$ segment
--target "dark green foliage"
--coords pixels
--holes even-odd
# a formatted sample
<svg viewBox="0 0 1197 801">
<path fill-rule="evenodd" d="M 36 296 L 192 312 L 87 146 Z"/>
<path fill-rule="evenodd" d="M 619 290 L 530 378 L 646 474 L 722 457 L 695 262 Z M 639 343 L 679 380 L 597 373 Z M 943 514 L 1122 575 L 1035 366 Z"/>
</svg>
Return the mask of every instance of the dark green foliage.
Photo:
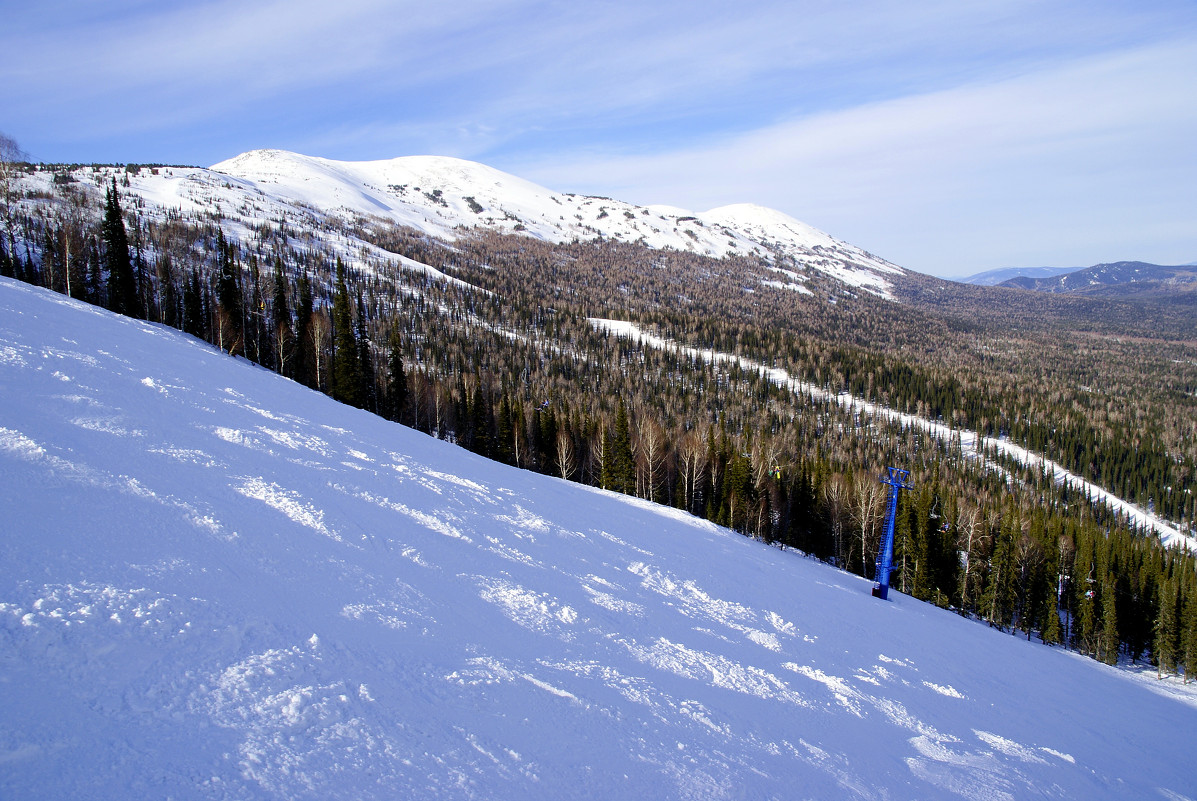
<svg viewBox="0 0 1197 801">
<path fill-rule="evenodd" d="M 288 299 L 287 281 L 281 259 L 276 259 L 274 264 L 270 310 L 270 330 L 275 370 L 284 376 L 295 377 L 295 367 L 292 359 L 296 349 L 295 336 Z"/>
<path fill-rule="evenodd" d="M 298 281 L 298 298 L 296 310 L 295 343 L 293 373 L 295 380 L 309 387 L 317 388 L 319 384 L 315 368 L 314 346 L 312 332 L 312 319 L 314 312 L 312 289 L 306 269 L 300 275 Z"/>
<path fill-rule="evenodd" d="M 387 384 L 385 394 L 384 416 L 393 421 L 402 421 L 408 402 L 408 384 L 403 355 L 403 343 L 399 325 L 392 323 L 388 340 L 387 363 Z"/>
<path fill-rule="evenodd" d="M 101 229 L 105 270 L 107 274 L 107 296 L 108 308 L 117 313 L 139 318 L 141 306 L 137 292 L 137 283 L 131 258 L 129 244 L 115 181 L 106 193 L 105 211 Z"/>
<path fill-rule="evenodd" d="M 360 406 L 362 402 L 358 344 L 356 338 L 353 318 L 345 276 L 345 266 L 338 259 L 336 272 L 337 276 L 333 308 L 333 341 L 331 394 L 336 399 L 351 406 Z"/>
<path fill-rule="evenodd" d="M 240 271 L 233 245 L 225 241 L 222 233 L 218 228 L 217 249 L 218 264 L 216 282 L 217 319 L 216 323 L 217 345 L 230 354 L 244 352 L 245 341 L 243 300 Z"/>
</svg>

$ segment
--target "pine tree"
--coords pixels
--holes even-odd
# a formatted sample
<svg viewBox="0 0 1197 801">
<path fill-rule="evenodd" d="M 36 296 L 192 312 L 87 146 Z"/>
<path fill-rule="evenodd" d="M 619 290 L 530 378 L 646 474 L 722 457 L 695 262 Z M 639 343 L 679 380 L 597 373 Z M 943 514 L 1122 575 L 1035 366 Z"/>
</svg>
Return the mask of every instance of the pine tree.
<svg viewBox="0 0 1197 801">
<path fill-rule="evenodd" d="M 235 261 L 232 244 L 225 241 L 222 231 L 218 228 L 217 321 L 217 346 L 231 355 L 239 351 L 244 352 L 243 299 L 240 282 L 240 270 Z"/>
<path fill-rule="evenodd" d="M 361 406 L 361 381 L 358 346 L 355 335 L 353 318 L 345 276 L 345 270 L 342 262 L 338 259 L 336 272 L 337 276 L 333 310 L 334 348 L 332 362 L 332 398 L 353 406 Z"/>
<path fill-rule="evenodd" d="M 137 287 L 130 253 L 129 244 L 114 178 L 112 185 L 106 192 L 105 211 L 101 229 L 103 243 L 104 265 L 108 273 L 107 296 L 109 309 L 117 313 L 135 317 L 139 316 L 140 305 L 137 295 Z"/>
<path fill-rule="evenodd" d="M 1103 584 L 1101 604 L 1102 608 L 1102 629 L 1100 637 L 1099 658 L 1108 664 L 1117 664 L 1120 647 L 1120 640 L 1118 635 L 1114 576 L 1110 575 Z"/>
<path fill-rule="evenodd" d="M 190 276 L 186 279 L 183 296 L 183 331 L 201 339 L 205 337 L 203 297 L 199 274 L 196 269 L 192 269 Z"/>
<path fill-rule="evenodd" d="M 270 325 L 273 341 L 274 362 L 276 371 L 282 375 L 294 376 L 291 361 L 295 348 L 294 336 L 287 294 L 287 288 L 282 261 L 276 258 L 274 265 L 271 299 L 271 321 Z"/>
<path fill-rule="evenodd" d="M 160 298 L 160 307 L 158 314 L 161 322 L 170 327 L 178 329 L 181 325 L 178 289 L 172 261 L 169 254 L 161 254 L 157 262 L 158 283 Z"/>
<path fill-rule="evenodd" d="M 314 311 L 314 303 L 310 283 L 306 270 L 300 274 L 298 281 L 298 295 L 296 311 L 295 342 L 293 370 L 293 376 L 296 381 L 312 388 L 316 388 L 318 379 L 314 372 L 315 358 L 311 324 Z"/>
<path fill-rule="evenodd" d="M 366 323 L 367 317 L 360 290 L 357 299 L 357 314 L 355 339 L 357 344 L 357 354 L 359 389 L 358 394 L 358 404 L 361 408 L 377 413 L 379 409 L 377 401 L 377 393 L 373 355 Z"/>
<path fill-rule="evenodd" d="M 388 340 L 387 377 L 386 403 L 384 416 L 393 421 L 400 422 L 407 406 L 408 396 L 408 383 L 403 359 L 402 346 L 402 339 L 398 322 L 393 320 Z"/>
<path fill-rule="evenodd" d="M 1179 645 L 1180 623 L 1178 614 L 1180 603 L 1178 581 L 1174 578 L 1170 578 L 1164 584 L 1160 592 L 1158 616 L 1156 620 L 1154 656 L 1157 664 L 1157 677 L 1161 679 L 1165 672 L 1173 672 L 1176 668 L 1179 655 Z"/>
<path fill-rule="evenodd" d="M 635 465 L 631 447 L 630 427 L 626 406 L 621 396 L 615 420 L 614 432 L 610 443 L 612 450 L 609 483 L 610 488 L 625 494 L 633 494 L 635 490 Z"/>
</svg>

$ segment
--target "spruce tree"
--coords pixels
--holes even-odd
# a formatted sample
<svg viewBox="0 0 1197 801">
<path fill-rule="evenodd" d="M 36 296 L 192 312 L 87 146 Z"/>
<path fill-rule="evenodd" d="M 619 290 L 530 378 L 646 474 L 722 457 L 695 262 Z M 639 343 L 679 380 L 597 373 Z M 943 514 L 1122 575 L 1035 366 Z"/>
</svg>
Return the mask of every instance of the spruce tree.
<svg viewBox="0 0 1197 801">
<path fill-rule="evenodd" d="M 1158 616 L 1156 620 L 1154 656 L 1157 664 L 1157 677 L 1161 678 L 1165 672 L 1172 672 L 1176 669 L 1179 652 L 1180 623 L 1178 616 L 1180 603 L 1178 583 L 1175 578 L 1170 578 L 1163 585 L 1160 592 Z"/>
<path fill-rule="evenodd" d="M 336 272 L 337 276 L 333 310 L 334 348 L 332 363 L 332 396 L 337 400 L 353 406 L 361 406 L 361 384 L 358 345 L 355 335 L 353 318 L 345 276 L 345 270 L 342 262 L 338 258 Z"/>
<path fill-rule="evenodd" d="M 274 364 L 276 370 L 279 374 L 294 377 L 291 360 L 295 347 L 291 316 L 288 302 L 286 280 L 281 259 L 276 259 L 274 265 L 270 313 L 270 327 L 273 340 Z"/>
<path fill-rule="evenodd" d="M 367 325 L 367 317 L 360 290 L 357 299 L 357 313 L 355 338 L 357 345 L 357 354 L 359 389 L 358 394 L 358 404 L 361 408 L 377 413 L 379 409 L 377 401 L 377 389 L 376 385 L 374 363 Z"/>
<path fill-rule="evenodd" d="M 610 445 L 612 449 L 610 475 L 610 488 L 625 494 L 634 494 L 636 483 L 634 458 L 632 452 L 629 420 L 625 403 L 621 396 L 616 414 L 614 431 Z"/>
<path fill-rule="evenodd" d="M 244 352 L 243 298 L 240 283 L 240 270 L 235 260 L 233 244 L 225 242 L 222 231 L 218 230 L 217 316 L 217 346 L 232 355 L 238 351 Z"/>
<path fill-rule="evenodd" d="M 114 178 L 111 187 L 106 191 L 105 212 L 101 229 L 103 245 L 104 265 L 108 274 L 107 281 L 108 308 L 117 313 L 137 318 L 140 306 L 137 295 L 137 287 L 130 253 L 129 244 Z"/>
<path fill-rule="evenodd" d="M 1120 642 L 1117 625 L 1115 586 L 1114 576 L 1110 575 L 1103 584 L 1101 604 L 1102 608 L 1102 630 L 1100 638 L 1100 651 L 1099 658 L 1108 664 L 1117 664 Z"/>
<path fill-rule="evenodd" d="M 311 324 L 314 308 L 311 284 L 305 269 L 299 276 L 295 332 L 295 344 L 293 368 L 293 376 L 295 380 L 311 388 L 317 388 L 317 377 L 314 370 L 315 358 Z"/>
<path fill-rule="evenodd" d="M 408 386 L 402 351 L 402 340 L 398 321 L 393 321 L 388 339 L 387 378 L 387 386 L 385 412 L 384 416 L 393 421 L 400 422 L 407 405 L 408 395 Z"/>
</svg>

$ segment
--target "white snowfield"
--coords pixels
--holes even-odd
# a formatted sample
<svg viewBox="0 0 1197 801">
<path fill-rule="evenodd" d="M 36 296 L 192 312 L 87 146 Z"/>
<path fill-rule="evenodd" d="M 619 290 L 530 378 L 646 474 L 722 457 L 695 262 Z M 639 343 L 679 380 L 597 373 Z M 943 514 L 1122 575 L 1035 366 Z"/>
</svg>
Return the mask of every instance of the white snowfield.
<svg viewBox="0 0 1197 801">
<path fill-rule="evenodd" d="M 654 348 L 672 351 L 711 363 L 732 363 L 747 371 L 755 371 L 777 385 L 815 399 L 833 401 L 854 414 L 864 413 L 868 416 L 922 431 L 936 439 L 959 448 L 965 456 L 982 460 L 988 467 L 1003 470 L 988 454 L 998 452 L 1024 466 L 1050 474 L 1057 485 L 1064 484 L 1099 503 L 1103 504 L 1134 525 L 1154 532 L 1165 546 L 1197 549 L 1197 540 L 1164 520 L 1069 471 L 1055 461 L 1002 438 L 978 436 L 976 432 L 956 429 L 939 421 L 931 420 L 861 399 L 846 392 L 834 393 L 823 387 L 795 378 L 782 369 L 769 367 L 747 358 L 712 350 L 689 347 L 647 332 L 632 322 L 591 317 L 590 322 L 595 328 Z"/>
<path fill-rule="evenodd" d="M 503 466 L 346 406 L 168 329 L 117 317 L 36 288 L 0 281 L 0 798 L 395 799 L 852 799 L 1197 799 L 1190 749 L 1197 709 L 1174 680 L 1159 683 L 987 628 L 895 593 L 889 603 L 871 598 L 867 582 L 664 508 Z"/>
</svg>

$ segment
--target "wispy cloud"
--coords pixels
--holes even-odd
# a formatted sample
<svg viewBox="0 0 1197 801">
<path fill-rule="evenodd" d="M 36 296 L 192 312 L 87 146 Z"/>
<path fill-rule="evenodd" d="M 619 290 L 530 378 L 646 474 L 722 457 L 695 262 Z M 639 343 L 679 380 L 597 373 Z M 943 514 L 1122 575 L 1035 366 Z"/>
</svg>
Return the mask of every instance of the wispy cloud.
<svg viewBox="0 0 1197 801">
<path fill-rule="evenodd" d="M 802 117 L 703 144 L 648 156 L 584 154 L 575 160 L 528 161 L 510 165 L 529 177 L 555 187 L 614 195 L 644 202 L 670 202 L 700 209 L 742 200 L 771 205 L 915 269 L 951 274 L 1002 263 L 1020 264 L 1042 260 L 1128 257 L 1193 258 L 1182 250 L 1197 244 L 1197 217 L 1190 190 L 1197 178 L 1197 92 L 1190 76 L 1197 74 L 1197 44 L 1187 41 L 1127 51 L 1004 79 Z M 1111 252 L 1131 245 L 1143 248 L 1137 253 Z"/>
<path fill-rule="evenodd" d="M 1054 0 L 913 0 L 909 3 L 770 0 L 558 3 L 551 0 L 459 0 L 453 3 L 375 0 L 194 0 L 187 2 L 48 0 L 7 8 L 0 36 L 0 126 L 37 158 L 52 160 L 161 160 L 209 164 L 255 147 L 282 147 L 335 158 L 360 159 L 433 152 L 472 158 L 563 188 L 702 207 L 743 199 L 772 205 L 915 268 L 950 270 L 952 258 L 968 263 L 994 242 L 985 264 L 1082 258 L 1081 242 L 1139 247 L 1113 233 L 1131 228 L 1196 248 L 1190 227 L 1174 213 L 1184 179 L 1192 186 L 1193 83 L 1197 14 L 1190 0 Z"/>
</svg>

